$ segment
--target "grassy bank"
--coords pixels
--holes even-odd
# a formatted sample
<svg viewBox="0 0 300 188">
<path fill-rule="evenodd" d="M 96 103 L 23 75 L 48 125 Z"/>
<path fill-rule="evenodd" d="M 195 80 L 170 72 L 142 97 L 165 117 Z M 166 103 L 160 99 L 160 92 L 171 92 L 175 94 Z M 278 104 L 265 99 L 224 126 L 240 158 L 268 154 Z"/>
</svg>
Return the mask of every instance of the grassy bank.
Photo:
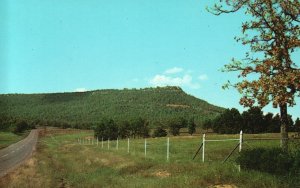
<svg viewBox="0 0 300 188">
<path fill-rule="evenodd" d="M 58 135 L 48 134 L 44 137 L 40 139 L 37 151 L 33 158 L 15 172 L 1 181 L 0 185 L 6 185 L 6 187 L 114 187 L 216 187 L 222 185 L 226 185 L 232 187 L 295 187 L 296 183 L 291 179 L 288 180 L 283 178 L 260 172 L 242 170 L 239 172 L 238 166 L 233 162 L 237 153 L 226 163 L 220 162 L 226 157 L 236 144 L 236 141 L 230 142 L 211 142 L 206 145 L 206 162 L 202 163 L 199 155 L 193 162 L 192 158 L 201 140 L 201 137 L 170 137 L 170 160 L 166 161 L 166 138 L 152 139 L 147 139 L 147 154 L 145 158 L 144 149 L 144 139 L 130 140 L 130 153 L 127 153 L 127 140 L 120 140 L 117 148 L 116 141 L 110 142 L 110 149 L 105 141 L 103 149 L 101 141 L 93 145 L 88 140 L 92 133 L 76 133 L 78 134 Z M 235 138 L 238 136 L 226 135 L 208 135 L 207 139 Z M 263 142 L 250 142 L 244 147 L 255 147 L 266 144 Z M 279 147 L 279 141 L 265 141 L 269 144 L 265 147 Z M 78 138 L 85 139 L 85 144 L 78 144 Z M 262 135 L 272 137 L 277 135 Z M 252 135 L 258 137 L 261 135 Z"/>
<path fill-rule="evenodd" d="M 11 132 L 0 132 L 0 149 L 4 148 L 23 139 L 24 138 L 29 134 L 29 131 L 27 131 L 23 133 L 18 135 Z"/>
</svg>

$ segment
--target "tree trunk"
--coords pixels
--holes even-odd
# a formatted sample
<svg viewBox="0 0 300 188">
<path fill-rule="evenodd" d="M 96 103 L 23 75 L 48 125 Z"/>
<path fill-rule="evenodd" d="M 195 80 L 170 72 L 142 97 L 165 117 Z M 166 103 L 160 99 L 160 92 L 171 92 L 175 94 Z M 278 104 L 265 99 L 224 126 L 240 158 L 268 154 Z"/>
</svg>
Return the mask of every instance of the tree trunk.
<svg viewBox="0 0 300 188">
<path fill-rule="evenodd" d="M 284 151 L 288 152 L 288 123 L 287 108 L 287 104 L 282 104 L 284 105 L 280 105 L 280 112 L 281 128 L 281 140 L 282 146 L 281 146 L 283 150 Z"/>
</svg>

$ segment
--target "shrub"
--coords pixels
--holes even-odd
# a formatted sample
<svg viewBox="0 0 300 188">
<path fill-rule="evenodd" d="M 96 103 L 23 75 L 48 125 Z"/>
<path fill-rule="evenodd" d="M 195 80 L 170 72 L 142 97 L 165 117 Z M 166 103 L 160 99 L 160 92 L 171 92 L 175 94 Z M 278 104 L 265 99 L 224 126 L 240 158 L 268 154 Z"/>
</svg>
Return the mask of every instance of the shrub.
<svg viewBox="0 0 300 188">
<path fill-rule="evenodd" d="M 237 159 L 237 161 L 241 166 L 242 168 L 256 170 L 273 174 L 282 175 L 286 175 L 290 173 L 295 173 L 297 172 L 297 168 L 299 168 L 300 163 L 300 159 L 299 159 L 295 159 L 300 156 L 300 149 L 298 152 L 292 153 L 287 153 L 282 150 L 283 149 L 277 148 L 256 148 L 254 149 L 246 150 L 242 151 L 240 155 Z"/>
<path fill-rule="evenodd" d="M 156 137 L 163 137 L 167 136 L 167 131 L 161 127 L 157 127 L 154 131 L 153 136 Z"/>
<path fill-rule="evenodd" d="M 21 121 L 17 123 L 15 128 L 13 132 L 16 134 L 22 133 L 26 130 L 30 129 L 31 127 L 28 123 L 24 121 Z"/>
</svg>

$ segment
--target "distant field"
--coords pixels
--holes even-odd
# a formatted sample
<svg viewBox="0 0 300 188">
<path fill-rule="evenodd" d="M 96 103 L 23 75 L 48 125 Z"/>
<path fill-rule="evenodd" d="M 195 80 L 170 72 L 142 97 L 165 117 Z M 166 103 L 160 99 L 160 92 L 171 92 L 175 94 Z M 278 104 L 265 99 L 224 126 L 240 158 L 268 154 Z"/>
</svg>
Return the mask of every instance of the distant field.
<svg viewBox="0 0 300 188">
<path fill-rule="evenodd" d="M 20 135 L 17 135 L 13 133 L 9 132 L 0 132 L 0 149 L 4 148 L 8 146 L 21 140 L 27 136 L 29 132 L 26 132 Z"/>
<path fill-rule="evenodd" d="M 202 164 L 200 154 L 193 162 L 192 158 L 202 140 L 201 136 L 192 136 L 170 137 L 170 161 L 166 160 L 166 138 L 151 138 L 147 139 L 147 154 L 145 159 L 144 146 L 144 139 L 130 140 L 130 154 L 127 153 L 127 140 L 119 140 L 118 151 L 116 141 L 111 141 L 109 151 L 106 141 L 103 148 L 101 141 L 97 143 L 85 140 L 85 144 L 78 144 L 78 138 L 85 139 L 92 138 L 93 132 L 83 132 L 65 135 L 59 134 L 51 134 L 47 133 L 39 142 L 37 152 L 34 157 L 14 173 L 0 181 L 0 186 L 5 185 L 9 187 L 122 187 L 215 187 L 223 185 L 230 187 L 294 187 L 300 185 L 292 179 L 288 180 L 265 173 L 241 170 L 239 173 L 238 166 L 233 162 L 238 153 L 236 151 L 231 159 L 227 163 L 222 163 L 222 161 L 236 145 L 238 141 L 226 142 L 211 142 L 206 145 L 206 162 Z M 280 141 L 256 141 L 243 144 L 245 148 L 265 145 L 267 147 L 279 147 Z M 222 135 L 208 134 L 206 138 L 211 139 L 237 138 L 239 135 Z M 245 135 L 245 137 L 267 137 L 271 138 L 278 137 L 278 134 L 266 134 L 264 135 Z"/>
</svg>

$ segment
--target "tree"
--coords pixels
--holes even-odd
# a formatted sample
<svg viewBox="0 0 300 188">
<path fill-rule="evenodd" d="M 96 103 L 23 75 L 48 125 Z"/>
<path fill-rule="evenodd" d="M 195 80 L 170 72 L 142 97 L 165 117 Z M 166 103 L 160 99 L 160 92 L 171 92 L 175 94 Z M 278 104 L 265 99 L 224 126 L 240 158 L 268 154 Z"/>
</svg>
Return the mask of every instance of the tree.
<svg viewBox="0 0 300 188">
<path fill-rule="evenodd" d="M 126 138 L 130 137 L 130 129 L 129 131 L 130 127 L 130 123 L 127 121 L 123 121 L 119 123 L 118 126 L 118 137 L 122 138 Z"/>
<path fill-rule="evenodd" d="M 242 116 L 243 120 L 244 124 L 243 122 L 244 128 L 242 129 L 246 132 L 244 133 L 253 133 L 251 134 L 257 133 L 266 132 L 267 128 L 265 123 L 264 120 L 263 111 L 262 113 L 261 109 L 256 107 L 257 108 L 251 108 L 247 111 L 243 112 Z"/>
<path fill-rule="evenodd" d="M 102 140 L 109 140 L 107 139 L 113 140 L 117 139 L 118 135 L 118 128 L 114 120 L 110 119 L 104 119 L 96 126 L 95 131 L 95 137 L 102 138 L 104 139 Z"/>
<path fill-rule="evenodd" d="M 278 114 L 276 114 L 273 119 L 272 122 L 272 132 L 279 133 L 280 132 L 281 120 L 280 115 Z"/>
<path fill-rule="evenodd" d="M 232 63 L 225 66 L 225 71 L 238 71 L 242 80 L 234 84 L 229 83 L 223 87 L 233 86 L 243 95 L 240 100 L 240 104 L 246 107 L 258 106 L 263 107 L 272 102 L 274 108 L 280 107 L 281 132 L 282 146 L 284 151 L 288 151 L 288 120 L 287 107 L 295 105 L 295 97 L 300 90 L 300 71 L 298 67 L 292 59 L 291 55 L 296 49 L 300 47 L 300 33 L 299 29 L 300 17 L 300 2 L 297 0 L 278 0 L 274 1 L 270 0 L 219 0 L 221 1 L 213 6 L 209 11 L 216 15 L 235 12 L 240 10 L 244 11 L 246 15 L 250 15 L 253 19 L 242 24 L 243 37 L 236 37 L 236 40 L 242 42 L 243 45 L 248 45 L 253 53 L 246 53 L 246 58 L 242 61 L 237 61 L 233 59 Z M 258 74 L 257 79 L 247 79 L 247 75 Z"/>
<path fill-rule="evenodd" d="M 133 137 L 135 138 L 137 136 L 147 138 L 145 137 L 149 137 L 149 122 L 147 120 L 140 117 L 136 119 L 131 122 L 131 124 L 130 129 Z"/>
<path fill-rule="evenodd" d="M 295 131 L 299 133 L 300 135 L 300 120 L 298 117 L 295 122 L 295 126 L 294 124 L 295 128 Z"/>
<path fill-rule="evenodd" d="M 23 120 L 17 123 L 15 128 L 13 132 L 16 134 L 18 134 L 22 133 L 26 130 L 30 129 L 30 125 L 25 121 Z"/>
<path fill-rule="evenodd" d="M 170 122 L 169 125 L 169 132 L 174 136 L 178 136 L 180 133 L 180 125 L 175 122 Z"/>
<path fill-rule="evenodd" d="M 193 118 L 191 118 L 188 122 L 188 132 L 191 136 L 192 135 L 196 132 L 196 125 Z"/>
<path fill-rule="evenodd" d="M 156 137 L 163 137 L 167 136 L 167 131 L 160 126 L 158 127 L 154 130 L 153 136 Z"/>
<path fill-rule="evenodd" d="M 213 127 L 213 120 L 208 119 L 204 121 L 202 128 L 207 130 L 208 129 L 212 129 Z"/>
<path fill-rule="evenodd" d="M 288 114 L 288 131 L 289 131 L 293 132 L 294 130 L 294 122 L 291 115 Z"/>
<path fill-rule="evenodd" d="M 187 123 L 186 119 L 185 119 L 181 117 L 182 118 L 175 118 L 169 121 L 168 124 L 169 130 L 172 135 L 176 136 L 180 134 L 180 129 L 184 127 L 187 127 Z"/>
<path fill-rule="evenodd" d="M 266 126 L 266 132 L 272 132 L 271 127 L 272 127 L 273 119 L 273 115 L 274 117 L 273 113 L 268 113 L 263 117 L 264 121 L 264 125 Z"/>
</svg>

